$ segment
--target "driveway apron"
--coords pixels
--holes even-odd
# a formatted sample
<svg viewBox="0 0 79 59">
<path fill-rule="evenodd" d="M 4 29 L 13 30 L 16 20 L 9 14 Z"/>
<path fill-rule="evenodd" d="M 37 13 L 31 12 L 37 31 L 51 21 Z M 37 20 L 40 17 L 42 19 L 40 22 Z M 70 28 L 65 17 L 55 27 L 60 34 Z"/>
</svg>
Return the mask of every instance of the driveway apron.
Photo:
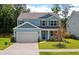
<svg viewBox="0 0 79 59">
<path fill-rule="evenodd" d="M 0 50 L 0 55 L 39 55 L 38 43 L 15 43 L 9 47 L 8 48 L 4 50 Z"/>
</svg>

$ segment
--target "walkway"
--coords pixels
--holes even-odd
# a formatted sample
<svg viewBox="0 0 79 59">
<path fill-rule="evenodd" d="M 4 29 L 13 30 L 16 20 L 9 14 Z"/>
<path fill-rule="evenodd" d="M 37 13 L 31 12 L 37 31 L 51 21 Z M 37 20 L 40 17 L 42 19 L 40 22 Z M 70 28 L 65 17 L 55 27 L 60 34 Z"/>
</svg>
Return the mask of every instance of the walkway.
<svg viewBox="0 0 79 59">
<path fill-rule="evenodd" d="M 43 52 L 79 52 L 79 49 L 41 49 L 38 51 Z"/>
</svg>

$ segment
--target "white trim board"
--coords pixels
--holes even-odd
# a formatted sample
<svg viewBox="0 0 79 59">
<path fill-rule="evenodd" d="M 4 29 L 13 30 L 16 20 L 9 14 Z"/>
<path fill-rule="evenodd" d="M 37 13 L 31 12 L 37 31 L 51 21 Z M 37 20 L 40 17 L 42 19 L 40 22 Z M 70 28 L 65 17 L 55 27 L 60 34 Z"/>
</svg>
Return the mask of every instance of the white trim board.
<svg viewBox="0 0 79 59">
<path fill-rule="evenodd" d="M 40 30 L 49 31 L 58 31 L 58 29 L 42 29 Z"/>
</svg>

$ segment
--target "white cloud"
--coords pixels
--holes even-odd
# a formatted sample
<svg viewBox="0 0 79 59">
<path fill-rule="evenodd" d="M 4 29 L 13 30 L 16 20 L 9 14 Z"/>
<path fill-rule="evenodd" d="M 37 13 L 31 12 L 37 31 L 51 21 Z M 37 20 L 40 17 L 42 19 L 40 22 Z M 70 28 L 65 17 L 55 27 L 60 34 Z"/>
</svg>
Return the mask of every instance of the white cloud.
<svg viewBox="0 0 79 59">
<path fill-rule="evenodd" d="M 79 8 L 78 8 L 72 7 L 74 8 L 70 8 L 69 15 L 73 12 L 71 11 L 79 11 Z"/>
<path fill-rule="evenodd" d="M 50 10 L 52 9 L 44 5 L 42 6 L 36 7 L 38 6 L 27 5 L 27 8 L 30 8 L 31 12 L 53 12 Z M 79 6 L 78 8 L 79 5 L 74 5 L 76 4 L 72 5 L 75 7 L 70 8 L 68 16 L 70 16 L 73 10 L 78 11 L 79 11 Z M 59 13 L 60 14 L 62 14 L 61 10 Z M 64 18 L 62 16 L 59 17 Z"/>
<path fill-rule="evenodd" d="M 70 8 L 69 15 L 73 12 L 71 11 L 79 11 L 79 4 L 71 4 L 75 7 Z"/>
<path fill-rule="evenodd" d="M 45 7 L 47 6 L 42 6 L 36 7 L 31 5 L 27 5 L 27 8 L 30 8 L 31 12 L 51 12 L 51 8 Z"/>
<path fill-rule="evenodd" d="M 69 17 L 71 15 L 72 11 L 79 11 L 79 5 L 75 4 L 73 6 L 75 7 L 70 8 L 68 15 Z M 61 10 L 60 13 L 61 14 L 62 14 Z M 64 18 L 62 16 L 59 17 Z"/>
<path fill-rule="evenodd" d="M 71 11 L 76 10 L 74 11 L 79 11 L 79 8 L 70 8 Z"/>
</svg>

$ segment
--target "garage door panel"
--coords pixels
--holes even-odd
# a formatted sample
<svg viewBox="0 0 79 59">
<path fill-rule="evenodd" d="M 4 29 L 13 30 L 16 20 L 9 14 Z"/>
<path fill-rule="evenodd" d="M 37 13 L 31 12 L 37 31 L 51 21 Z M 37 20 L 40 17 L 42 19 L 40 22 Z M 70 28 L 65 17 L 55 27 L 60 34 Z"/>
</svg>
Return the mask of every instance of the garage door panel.
<svg viewBox="0 0 79 59">
<path fill-rule="evenodd" d="M 17 32 L 16 35 L 16 42 L 37 42 L 38 40 L 38 32 Z"/>
</svg>

